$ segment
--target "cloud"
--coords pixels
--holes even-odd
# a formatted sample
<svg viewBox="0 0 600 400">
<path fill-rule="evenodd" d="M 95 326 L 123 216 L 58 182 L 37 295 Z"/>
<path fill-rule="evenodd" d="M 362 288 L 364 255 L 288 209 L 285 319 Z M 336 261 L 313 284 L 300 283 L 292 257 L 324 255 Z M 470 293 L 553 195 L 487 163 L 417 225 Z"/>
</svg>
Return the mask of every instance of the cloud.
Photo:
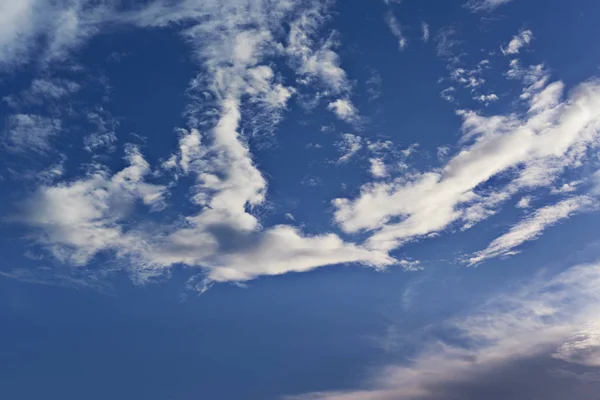
<svg viewBox="0 0 600 400">
<path fill-rule="evenodd" d="M 468 259 L 468 265 L 474 265 L 480 263 L 488 259 L 498 257 L 514 254 L 514 249 L 526 242 L 533 240 L 540 236 L 544 230 L 548 228 L 578 212 L 592 207 L 595 203 L 592 198 L 585 196 L 579 196 L 564 200 L 556 204 L 544 207 L 537 210 L 529 217 L 515 225 L 506 233 L 497 238 L 489 244 L 487 248 L 476 253 Z M 522 203 L 523 199 L 519 203 L 519 207 L 524 208 L 529 205 L 529 201 Z"/>
<path fill-rule="evenodd" d="M 513 0 L 470 0 L 463 6 L 472 12 L 491 12 L 499 7 L 512 1 Z"/>
<path fill-rule="evenodd" d="M 192 99 L 185 111 L 186 127 L 179 130 L 178 148 L 162 162 L 160 171 L 153 170 L 136 147 L 127 148 L 128 167 L 116 172 L 96 163 L 82 177 L 43 182 L 30 201 L 25 221 L 38 232 L 38 242 L 63 261 L 82 266 L 103 251 L 125 261 L 126 268 L 142 280 L 181 264 L 202 268 L 210 281 L 247 280 L 258 276 L 308 270 L 320 266 L 353 262 L 379 267 L 397 263 L 387 252 L 406 240 L 443 230 L 457 220 L 465 226 L 488 216 L 498 204 L 522 188 L 550 183 L 562 170 L 577 163 L 596 140 L 592 127 L 597 123 L 597 83 L 591 82 L 580 86 L 566 102 L 561 99 L 563 85 L 541 81 L 546 71 L 525 70 L 513 64 L 507 76 L 529 82 L 523 99 L 531 104 L 528 113 L 486 117 L 463 109 L 463 149 L 442 168 L 420 173 L 411 171 L 392 181 L 378 181 L 364 186 L 358 199 L 336 199 L 335 220 L 347 234 L 367 230 L 371 237 L 364 245 L 347 241 L 334 234 L 308 235 L 292 226 L 263 227 L 257 215 L 267 201 L 268 182 L 253 157 L 250 140 L 278 125 L 291 97 L 307 86 L 316 99 L 326 99 L 328 108 L 344 121 L 356 122 L 360 115 L 350 100 L 352 85 L 335 50 L 340 46 L 336 33 L 324 34 L 330 2 L 275 0 L 151 1 L 137 7 L 121 9 L 112 3 L 79 0 L 54 3 L 31 0 L 11 5 L 0 42 L 2 67 L 12 68 L 35 59 L 46 65 L 69 58 L 73 51 L 106 27 L 173 28 L 186 41 L 201 73 L 191 81 L 186 94 Z M 43 152 L 61 127 L 59 122 L 21 113 L 7 132 L 6 145 Z M 167 206 L 168 190 L 177 185 L 184 174 L 194 183 L 189 192 L 190 208 L 174 222 L 159 223 L 161 215 L 128 219 L 135 212 L 159 212 Z M 84 147 L 92 153 L 102 148 L 115 149 L 115 121 L 100 109 L 85 115 L 97 131 L 85 137 Z M 49 79 L 32 84 L 31 90 L 48 97 L 63 98 L 79 89 L 65 82 Z M 476 189 L 478 185 L 503 172 L 515 173 L 517 178 L 497 194 Z M 437 34 L 438 54 L 455 58 L 456 35 L 450 27 Z M 343 138 L 341 162 L 345 162 L 370 143 L 348 133 Z M 467 71 L 456 76 L 460 83 L 471 88 L 483 83 Z M 395 17 L 389 13 L 388 21 L 401 46 L 404 38 Z M 290 68 L 280 71 L 274 60 L 285 61 Z M 169 183 L 151 183 L 162 174 Z"/>
<path fill-rule="evenodd" d="M 407 38 L 403 34 L 402 29 L 399 22 L 390 10 L 386 15 L 386 22 L 389 28 L 393 35 L 397 38 L 398 42 L 399 48 L 402 52 L 406 47 L 408 43 Z"/>
<path fill-rule="evenodd" d="M 485 83 L 485 79 L 480 76 L 482 71 L 480 68 L 468 71 L 462 68 L 457 68 L 452 70 L 450 74 L 451 79 L 457 82 L 467 88 L 475 89 Z"/>
<path fill-rule="evenodd" d="M 440 169 L 436 169 L 384 183 L 370 183 L 363 186 L 357 199 L 340 198 L 333 201 L 335 220 L 346 233 L 353 233 L 363 231 L 373 232 L 366 244 L 371 248 L 392 250 L 409 240 L 443 230 L 455 221 L 462 221 L 467 227 L 494 213 L 494 208 L 522 189 L 549 185 L 567 168 L 577 166 L 590 148 L 597 147 L 600 121 L 600 84 L 595 80 L 577 86 L 567 98 L 563 99 L 564 84 L 555 82 L 537 90 L 529 100 L 529 110 L 523 115 L 515 114 L 485 117 L 471 111 L 461 111 L 463 136 L 461 142 L 466 145 Z M 512 178 L 504 187 L 493 192 L 478 191 L 477 187 L 491 178 L 504 173 Z M 390 222 L 396 216 L 400 221 Z"/>
<path fill-rule="evenodd" d="M 345 391 L 313 393 L 286 398 L 298 400 L 437 400 L 518 399 L 541 398 L 551 400 L 570 398 L 589 400 L 596 398 L 600 384 L 593 376 L 595 371 L 588 367 L 598 367 L 600 299 L 597 294 L 600 287 L 600 267 L 596 265 L 583 265 L 569 268 L 564 272 L 543 281 L 544 276 L 528 283 L 517 289 L 495 296 L 466 316 L 455 318 L 440 324 L 449 339 L 433 340 L 422 345 L 421 351 L 409 360 L 377 369 L 359 389 Z"/>
<path fill-rule="evenodd" d="M 486 103 L 486 104 L 491 102 L 498 101 L 499 99 L 497 95 L 493 93 L 489 94 L 476 96 L 474 99 L 482 103 Z"/>
<path fill-rule="evenodd" d="M 450 26 L 439 29 L 439 30 L 435 38 L 436 42 L 436 51 L 438 56 L 446 58 L 452 61 L 457 61 L 457 56 L 455 50 L 455 48 L 462 42 L 456 38 L 457 32 L 453 27 Z"/>
<path fill-rule="evenodd" d="M 455 98 L 452 93 L 456 92 L 456 89 L 452 86 L 445 89 L 440 92 L 440 96 L 445 100 L 450 102 L 454 102 Z"/>
<path fill-rule="evenodd" d="M 26 0 L 22 1 L 4 1 L 0 9 L 0 66 L 6 68 L 10 66 L 14 63 L 19 63 L 28 56 L 30 49 L 30 42 L 35 35 L 37 29 L 34 17 L 36 0 Z"/>
<path fill-rule="evenodd" d="M 331 111 L 340 119 L 346 122 L 350 123 L 355 122 L 358 118 L 358 111 L 351 101 L 347 99 L 338 99 L 328 104 L 327 108 Z"/>
<path fill-rule="evenodd" d="M 553 188 L 551 191 L 552 194 L 557 194 L 570 193 L 576 191 L 578 186 L 583 182 L 579 181 L 573 181 L 571 182 L 565 183 L 561 186 L 556 188 Z"/>
<path fill-rule="evenodd" d="M 289 56 L 293 66 L 299 75 L 308 78 L 315 78 L 335 94 L 343 93 L 349 91 L 350 87 L 345 71 L 340 66 L 340 59 L 338 55 L 333 49 L 337 43 L 333 36 L 319 45 L 315 36 L 325 19 L 324 13 L 327 7 L 327 2 L 320 3 L 315 5 L 302 12 L 299 17 L 290 23 L 290 29 L 287 42 L 286 52 Z"/>
<path fill-rule="evenodd" d="M 298 4 L 288 1 L 209 0 L 201 2 L 191 1 L 172 2 L 154 1 L 139 8 L 121 12 L 105 9 L 92 13 L 97 24 L 90 24 L 90 16 L 81 14 L 82 2 L 61 13 L 64 26 L 53 40 L 48 53 L 60 58 L 105 22 L 142 27 L 174 26 L 191 47 L 195 59 L 202 67 L 202 74 L 191 81 L 188 94 L 194 100 L 185 111 L 190 127 L 179 130 L 178 150 L 163 160 L 159 170 L 154 172 L 137 147 L 129 147 L 127 153 L 128 167 L 114 173 L 96 163 L 85 176 L 67 181 L 44 183 L 27 203 L 24 221 L 36 230 L 38 243 L 63 262 L 84 266 L 100 253 L 114 256 L 138 283 L 160 275 L 176 264 L 201 268 L 205 275 L 204 283 L 249 280 L 259 276 L 298 272 L 333 264 L 357 263 L 380 268 L 397 262 L 384 251 L 372 250 L 343 240 L 335 234 L 304 235 L 297 227 L 285 225 L 264 228 L 254 212 L 266 202 L 267 181 L 254 162 L 248 139 L 248 125 L 254 126 L 257 136 L 278 124 L 290 98 L 297 90 L 284 85 L 271 60 L 274 56 L 288 59 L 299 84 L 318 83 L 325 91 L 323 96 L 338 95 L 329 107 L 341 118 L 350 122 L 357 119 L 357 110 L 347 98 L 351 86 L 333 48 L 338 44 L 333 34 L 323 42 L 316 37 L 325 19 L 326 6 L 317 1 Z M 192 211 L 179 217 L 176 222 L 163 222 L 160 212 L 167 206 L 168 190 L 176 186 L 184 174 L 195 181 L 188 195 Z M 85 145 L 90 151 L 114 143 L 114 129 L 108 115 L 98 110 L 87 118 L 99 131 L 86 138 Z M 145 211 L 160 213 L 151 219 L 131 218 L 132 214 Z M 151 183 L 158 175 L 170 180 L 168 185 Z M 286 39 L 280 28 L 285 21 L 291 28 Z M 211 100 L 209 113 L 200 105 L 206 98 Z"/>
<path fill-rule="evenodd" d="M 295 221 L 295 219 L 294 215 L 290 213 L 287 213 L 283 216 L 287 219 L 291 221 Z"/>
<path fill-rule="evenodd" d="M 38 105 L 46 103 L 53 100 L 58 100 L 67 97 L 81 89 L 81 85 L 75 82 L 69 80 L 56 78 L 44 78 L 40 79 L 34 79 L 31 83 L 29 88 L 18 95 L 12 95 L 4 97 L 3 100 L 5 101 L 14 108 L 18 108 L 24 105 Z"/>
<path fill-rule="evenodd" d="M 440 146 L 442 147 L 438 147 L 436 151 L 438 160 L 442 161 L 446 159 L 446 158 L 450 152 L 450 148 L 446 146 Z"/>
<path fill-rule="evenodd" d="M 33 59 L 42 64 L 46 64 L 66 59 L 71 51 L 81 45 L 99 31 L 100 27 L 110 20 L 115 10 L 106 4 L 87 0 L 76 0 L 65 2 L 49 2 L 42 0 L 26 0 L 22 1 L 4 1 L 0 13 L 0 69 L 13 69 L 18 66 L 29 63 Z"/>
<path fill-rule="evenodd" d="M 41 186 L 26 204 L 25 222 L 40 231 L 38 242 L 48 249 L 59 260 L 77 265 L 86 265 L 94 255 L 103 250 L 114 249 L 127 245 L 128 238 L 124 237 L 122 228 L 119 224 L 129 213 L 135 201 L 140 200 L 148 206 L 157 210 L 163 207 L 164 187 L 145 183 L 143 179 L 150 172 L 148 164 L 135 147 L 130 147 L 127 152 L 128 167 L 111 176 L 102 167 L 91 172 L 86 178 L 68 183 L 60 183 L 54 186 Z"/>
<path fill-rule="evenodd" d="M 91 123 L 91 133 L 84 137 L 83 140 L 84 149 L 89 152 L 93 153 L 99 150 L 104 149 L 112 152 L 115 148 L 114 145 L 117 140 L 116 131 L 120 123 L 105 110 L 101 106 L 93 110 L 86 112 L 85 118 L 90 125 Z"/>
<path fill-rule="evenodd" d="M 17 114 L 9 116 L 4 135 L 4 144 L 9 150 L 17 152 L 33 152 L 41 154 L 48 153 L 51 149 L 50 141 L 61 131 L 61 122 L 57 119 L 31 114 Z"/>
<path fill-rule="evenodd" d="M 387 172 L 385 164 L 380 158 L 372 158 L 369 160 L 371 165 L 370 167 L 370 171 L 373 177 L 378 178 L 386 177 L 387 176 Z"/>
<path fill-rule="evenodd" d="M 348 133 L 342 134 L 342 141 L 336 143 L 336 146 L 342 154 L 339 158 L 337 163 L 345 163 L 349 161 L 358 151 L 362 149 L 363 145 L 363 141 L 360 136 Z"/>
<path fill-rule="evenodd" d="M 382 81 L 380 74 L 376 71 L 372 71 L 370 78 L 366 81 L 367 89 L 367 93 L 369 101 L 374 101 L 378 99 L 381 95 Z"/>
<path fill-rule="evenodd" d="M 529 208 L 532 206 L 530 204 L 532 200 L 532 197 L 530 196 L 524 196 L 517 202 L 516 207 L 518 208 L 522 208 L 524 209 Z"/>
<path fill-rule="evenodd" d="M 425 22 L 422 22 L 421 24 L 422 34 L 422 38 L 423 42 L 427 43 L 429 41 L 430 35 L 430 31 L 429 24 Z"/>
<path fill-rule="evenodd" d="M 514 36 L 512 40 L 511 40 L 506 48 L 501 48 L 502 53 L 505 55 L 511 55 L 518 54 L 522 48 L 528 45 L 533 39 L 533 35 L 532 31 L 527 29 L 528 30 L 521 30 L 518 35 Z"/>
</svg>

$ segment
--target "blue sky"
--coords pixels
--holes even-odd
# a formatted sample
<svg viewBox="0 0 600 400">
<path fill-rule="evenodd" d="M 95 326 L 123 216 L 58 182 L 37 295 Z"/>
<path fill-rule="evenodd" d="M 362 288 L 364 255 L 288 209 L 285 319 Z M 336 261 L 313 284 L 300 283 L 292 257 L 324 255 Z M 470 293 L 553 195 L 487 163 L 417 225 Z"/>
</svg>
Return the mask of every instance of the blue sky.
<svg viewBox="0 0 600 400">
<path fill-rule="evenodd" d="M 600 5 L 593 1 L 457 0 L 348 0 L 131 0 L 0 0 L 0 187 L 0 252 L 0 397 L 10 399 L 283 399 L 309 400 L 596 399 L 600 389 L 600 246 L 597 235 L 600 199 L 600 53 L 596 49 Z"/>
</svg>

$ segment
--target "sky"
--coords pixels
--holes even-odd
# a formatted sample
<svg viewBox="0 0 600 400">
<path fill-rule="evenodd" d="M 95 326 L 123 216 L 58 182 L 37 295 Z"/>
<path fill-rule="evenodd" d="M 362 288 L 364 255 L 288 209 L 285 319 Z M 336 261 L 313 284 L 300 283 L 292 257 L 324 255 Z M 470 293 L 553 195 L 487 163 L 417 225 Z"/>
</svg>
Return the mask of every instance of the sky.
<svg viewBox="0 0 600 400">
<path fill-rule="evenodd" d="M 600 179 L 600 53 L 596 45 L 600 4 L 592 0 L 345 0 L 0 0 L 0 399 L 283 400 L 597 400 L 600 387 Z"/>
</svg>

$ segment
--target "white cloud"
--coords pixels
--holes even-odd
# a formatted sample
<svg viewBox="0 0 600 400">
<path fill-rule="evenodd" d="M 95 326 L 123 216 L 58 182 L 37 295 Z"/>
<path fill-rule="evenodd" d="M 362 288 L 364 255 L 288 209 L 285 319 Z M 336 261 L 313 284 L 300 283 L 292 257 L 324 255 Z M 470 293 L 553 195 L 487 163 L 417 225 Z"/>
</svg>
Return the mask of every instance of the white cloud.
<svg viewBox="0 0 600 400">
<path fill-rule="evenodd" d="M 101 250 L 114 249 L 133 244 L 131 237 L 125 237 L 122 228 L 118 222 L 127 216 L 131 205 L 138 199 L 153 209 L 162 209 L 163 202 L 164 187 L 145 183 L 143 179 L 150 172 L 148 164 L 135 147 L 130 147 L 126 153 L 129 166 L 110 177 L 104 169 L 97 169 L 81 180 L 49 186 L 41 186 L 33 198 L 28 201 L 26 220 L 29 224 L 41 230 L 39 241 L 51 251 L 58 260 L 84 266 L 90 259 Z"/>
<path fill-rule="evenodd" d="M 29 114 L 17 114 L 9 116 L 5 133 L 5 145 L 10 151 L 46 153 L 51 149 L 50 141 L 61 131 L 61 123 L 58 119 Z"/>
<path fill-rule="evenodd" d="M 278 275 L 290 272 L 304 272 L 325 265 L 330 265 L 346 263 L 361 263 L 373 265 L 388 265 L 392 263 L 392 259 L 384 253 L 370 251 L 352 244 L 345 243 L 338 237 L 332 234 L 309 237 L 304 237 L 295 228 L 288 226 L 276 226 L 269 229 L 262 234 L 259 241 L 241 251 L 229 254 L 225 252 L 218 257 L 218 261 L 211 266 L 208 276 L 212 281 L 243 281 L 252 279 L 260 275 Z"/>
<path fill-rule="evenodd" d="M 474 69 L 469 71 L 462 68 L 457 68 L 452 70 L 450 75 L 451 79 L 459 83 L 465 87 L 473 89 L 479 87 L 485 83 L 485 79 L 480 76 L 482 70 L 479 68 Z"/>
<path fill-rule="evenodd" d="M 450 102 L 454 102 L 455 98 L 453 95 L 453 93 L 457 91 L 456 90 L 454 87 L 448 87 L 440 92 L 440 96 L 445 100 Z"/>
<path fill-rule="evenodd" d="M 591 207 L 595 204 L 594 200 L 586 196 L 580 196 L 564 200 L 556 204 L 544 207 L 537 210 L 529 217 L 515 225 L 506 233 L 497 238 L 489 244 L 487 248 L 476 253 L 467 260 L 470 265 L 474 265 L 491 258 L 499 257 L 514 254 L 514 249 L 526 242 L 533 240 L 541 235 L 543 231 L 561 221 L 568 218 L 575 213 Z"/>
<path fill-rule="evenodd" d="M 166 187 L 145 182 L 155 175 L 137 149 L 131 147 L 128 156 L 130 166 L 112 175 L 100 166 L 81 179 L 41 186 L 30 204 L 25 220 L 39 231 L 39 243 L 46 247 L 59 259 L 78 265 L 87 263 L 100 252 L 108 252 L 125 261 L 125 267 L 139 282 L 161 273 L 178 264 L 202 268 L 208 281 L 244 281 L 260 275 L 275 275 L 293 271 L 304 271 L 331 264 L 354 263 L 382 267 L 396 262 L 385 251 L 373 250 L 345 241 L 333 234 L 306 236 L 295 227 L 284 225 L 264 228 L 254 213 L 255 209 L 264 205 L 268 183 L 254 162 L 249 146 L 242 114 L 251 109 L 253 115 L 260 114 L 256 125 L 263 128 L 276 125 L 294 89 L 285 86 L 267 57 L 288 56 L 299 82 L 316 80 L 327 89 L 325 95 L 338 94 L 338 100 L 331 102 L 331 108 L 342 120 L 355 121 L 358 112 L 347 98 L 350 86 L 337 54 L 333 50 L 337 43 L 333 35 L 324 41 L 316 40 L 317 33 L 325 19 L 326 6 L 317 1 L 299 4 L 287 0 L 273 1 L 236 0 L 189 1 L 176 3 L 152 2 L 139 9 L 109 15 L 111 23 L 131 24 L 144 27 L 184 26 L 182 35 L 192 48 L 195 58 L 203 67 L 203 73 L 192 81 L 188 93 L 201 99 L 208 95 L 214 100 L 214 108 L 208 117 L 192 105 L 186 110 L 190 128 L 180 131 L 179 149 L 162 163 L 162 173 L 176 173 L 171 185 L 177 185 L 177 174 L 186 174 L 196 180 L 189 197 L 196 211 L 181 216 L 177 223 L 139 222 L 125 221 L 133 204 L 140 201 L 156 212 L 165 207 Z M 55 32 L 48 51 L 54 60 L 65 55 L 106 19 L 103 13 L 94 13 L 96 25 L 80 14 L 81 2 L 60 13 L 61 29 Z M 275 36 L 284 22 L 290 22 L 290 33 L 284 46 Z M 86 144 L 92 151 L 100 141 L 96 134 Z M 208 119 L 215 122 L 209 130 L 201 123 Z"/>
<path fill-rule="evenodd" d="M 91 133 L 83 138 L 84 149 L 91 153 L 101 149 L 105 149 L 111 151 L 115 149 L 114 145 L 117 140 L 116 131 L 119 125 L 118 121 L 111 116 L 108 112 L 101 107 L 99 107 L 95 110 L 87 112 L 85 116 L 87 120 L 94 128 Z"/>
<path fill-rule="evenodd" d="M 467 316 L 445 321 L 440 326 L 459 333 L 455 341 L 434 340 L 424 344 L 418 353 L 408 360 L 375 369 L 360 389 L 344 391 L 315 393 L 285 397 L 290 400 L 402 400 L 475 399 L 486 393 L 497 393 L 500 386 L 504 398 L 519 398 L 523 395 L 551 400 L 561 400 L 567 398 L 594 399 L 598 389 L 597 384 L 582 392 L 581 385 L 562 385 L 549 387 L 555 378 L 550 367 L 552 358 L 564 362 L 560 366 L 564 376 L 574 375 L 581 366 L 598 367 L 600 359 L 600 303 L 598 293 L 600 286 L 600 267 L 596 265 L 584 265 L 570 268 L 545 282 L 540 279 L 531 282 L 518 289 L 495 296 Z"/>
<path fill-rule="evenodd" d="M 358 111 L 351 101 L 347 99 L 338 99 L 328 104 L 327 108 L 331 111 L 340 119 L 346 122 L 351 123 L 356 121 L 358 117 Z"/>
<path fill-rule="evenodd" d="M 500 100 L 496 94 L 492 93 L 493 94 L 482 95 L 476 96 L 474 99 L 482 103 L 488 103 Z"/>
<path fill-rule="evenodd" d="M 386 177 L 387 175 L 387 170 L 385 164 L 382 159 L 378 158 L 372 158 L 368 161 L 370 161 L 370 171 L 373 177 L 378 178 Z"/>
<path fill-rule="evenodd" d="M 345 163 L 349 161 L 358 151 L 362 149 L 363 145 L 363 141 L 361 137 L 357 135 L 347 133 L 342 135 L 342 141 L 337 142 L 336 146 L 342 154 L 338 159 L 338 163 Z"/>
<path fill-rule="evenodd" d="M 473 12 L 491 12 L 503 5 L 508 3 L 513 0 L 469 0 L 465 5 L 466 8 Z"/>
<path fill-rule="evenodd" d="M 31 94 L 34 95 L 45 96 L 53 98 L 61 98 L 78 91 L 81 87 L 78 83 L 67 80 L 59 79 L 47 80 L 49 79 L 34 79 L 31 84 Z"/>
<path fill-rule="evenodd" d="M 386 22 L 389 28 L 393 35 L 397 38 L 399 47 L 401 51 L 405 49 L 408 43 L 407 38 L 403 34 L 402 29 L 399 22 L 390 10 L 386 15 Z"/>
<path fill-rule="evenodd" d="M 34 60 L 44 64 L 65 59 L 71 50 L 79 46 L 98 31 L 101 25 L 110 20 L 114 12 L 107 4 L 86 0 L 76 0 L 65 2 L 50 2 L 42 0 L 26 0 L 22 1 L 3 1 L 0 5 L 0 68 L 11 69 Z"/>
<path fill-rule="evenodd" d="M 517 202 L 516 207 L 519 208 L 526 209 L 531 207 L 532 196 L 524 196 Z"/>
<path fill-rule="evenodd" d="M 422 35 L 422 39 L 425 43 L 429 41 L 430 35 L 430 28 L 428 23 L 424 22 L 421 23 Z"/>
<path fill-rule="evenodd" d="M 333 203 L 336 209 L 335 220 L 345 232 L 350 233 L 366 230 L 374 232 L 367 243 L 371 248 L 392 249 L 411 239 L 443 230 L 455 221 L 462 221 L 468 225 L 493 212 L 493 208 L 522 189 L 549 185 L 566 168 L 578 165 L 588 149 L 597 146 L 600 123 L 600 86 L 595 80 L 580 85 L 572 91 L 567 99 L 562 99 L 563 83 L 555 82 L 539 90 L 530 100 L 529 112 L 522 116 L 515 114 L 485 117 L 473 112 L 459 112 L 463 119 L 463 143 L 469 143 L 441 169 L 406 177 L 401 177 L 391 182 L 366 184 L 362 187 L 360 196 L 355 199 L 336 199 Z M 510 170 L 516 176 L 505 187 L 491 194 L 476 192 L 477 186 L 494 176 Z M 483 207 L 490 212 L 472 214 L 473 207 Z M 401 217 L 399 222 L 389 223 L 392 217 Z"/>
<path fill-rule="evenodd" d="M 527 29 L 528 30 L 521 30 L 518 35 L 514 36 L 512 40 L 511 40 L 506 48 L 501 48 L 502 53 L 505 55 L 511 55 L 518 54 L 522 48 L 528 45 L 533 39 L 533 35 L 532 31 Z"/>
<path fill-rule="evenodd" d="M 556 188 L 553 188 L 551 191 L 552 194 L 556 194 L 571 193 L 577 190 L 577 187 L 583 182 L 579 181 L 573 181 L 571 182 L 565 183 L 561 186 Z"/>
<path fill-rule="evenodd" d="M 345 72 L 340 66 L 340 59 L 338 55 L 333 49 L 337 42 L 331 37 L 320 45 L 314 37 L 324 21 L 324 13 L 327 3 L 315 5 L 304 12 L 295 20 L 291 22 L 286 52 L 291 57 L 292 63 L 299 75 L 311 78 L 316 78 L 335 94 L 347 92 L 350 88 Z"/>
<path fill-rule="evenodd" d="M 0 5 L 0 66 L 5 67 L 10 66 L 14 63 L 20 63 L 23 59 L 27 57 L 30 50 L 30 42 L 35 35 L 37 29 L 34 17 L 37 0 L 25 0 L 21 1 L 3 1 Z"/>
</svg>

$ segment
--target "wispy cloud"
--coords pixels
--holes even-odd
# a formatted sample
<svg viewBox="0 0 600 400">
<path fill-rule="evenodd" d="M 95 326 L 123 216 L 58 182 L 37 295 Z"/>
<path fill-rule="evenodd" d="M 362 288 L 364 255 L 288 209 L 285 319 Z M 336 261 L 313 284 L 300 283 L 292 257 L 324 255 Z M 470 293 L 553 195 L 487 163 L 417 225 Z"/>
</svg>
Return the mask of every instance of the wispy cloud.
<svg viewBox="0 0 600 400">
<path fill-rule="evenodd" d="M 421 23 L 422 35 L 422 39 L 424 43 L 428 42 L 430 37 L 430 31 L 429 24 L 425 22 L 423 22 Z"/>
<path fill-rule="evenodd" d="M 479 102 L 487 104 L 491 102 L 494 102 L 499 100 L 499 98 L 496 94 L 492 93 L 485 95 L 481 95 L 474 97 L 475 100 Z"/>
<path fill-rule="evenodd" d="M 399 48 L 402 52 L 408 45 L 408 40 L 404 35 L 400 23 L 390 10 L 386 15 L 386 22 L 389 28 L 392 33 L 397 39 Z"/>
<path fill-rule="evenodd" d="M 527 29 L 525 30 L 521 30 L 518 35 L 514 36 L 512 40 L 509 43 L 506 48 L 501 48 L 502 53 L 505 55 L 511 55 L 518 54 L 522 48 L 526 46 L 532 41 L 533 37 L 533 32 Z"/>
<path fill-rule="evenodd" d="M 363 141 L 361 137 L 357 135 L 347 133 L 342 135 L 342 140 L 336 143 L 336 147 L 339 149 L 337 150 L 343 154 L 338 158 L 338 163 L 345 163 L 349 161 L 358 151 L 362 149 L 363 145 Z"/>
<path fill-rule="evenodd" d="M 42 154 L 51 150 L 51 140 L 61 131 L 61 123 L 58 119 L 31 114 L 17 114 L 9 117 L 7 123 L 4 133 L 4 144 L 9 150 L 19 152 L 34 152 Z"/>
<path fill-rule="evenodd" d="M 463 6 L 473 12 L 491 12 L 495 10 L 499 7 L 512 1 L 513 0 L 470 0 Z"/>
<path fill-rule="evenodd" d="M 585 367 L 600 366 L 600 319 L 600 302 L 597 294 L 600 287 L 600 268 L 597 264 L 573 267 L 545 281 L 540 278 L 530 282 L 517 289 L 497 295 L 466 316 L 453 319 L 440 324 L 445 331 L 456 332 L 455 340 L 433 340 L 424 344 L 420 352 L 410 359 L 376 369 L 361 389 L 290 396 L 285 399 L 306 400 L 435 400 L 450 399 L 473 400 L 484 398 L 541 398 L 552 400 L 571 398 L 591 400 L 596 398 L 600 383 L 597 379 L 587 379 L 587 385 L 580 385 L 579 375 L 594 373 Z M 572 381 L 556 380 L 558 376 Z"/>
<path fill-rule="evenodd" d="M 471 111 L 460 111 L 463 121 L 463 143 L 469 143 L 440 170 L 434 170 L 406 178 L 399 178 L 391 182 L 368 184 L 362 187 L 360 196 L 355 199 L 336 199 L 333 203 L 336 208 L 335 218 L 345 232 L 371 231 L 372 235 L 367 243 L 371 248 L 392 249 L 413 238 L 441 231 L 456 221 L 463 221 L 468 227 L 494 213 L 494 208 L 520 190 L 548 185 L 566 168 L 576 166 L 589 148 L 595 148 L 599 143 L 597 132 L 600 125 L 600 114 L 596 111 L 600 103 L 600 86 L 595 80 L 581 85 L 571 92 L 568 98 L 563 99 L 563 84 L 559 81 L 540 88 L 530 97 L 529 112 L 524 116 L 510 115 L 485 117 Z M 502 189 L 490 194 L 478 193 L 475 187 L 496 175 L 507 170 L 515 171 L 516 177 Z M 402 217 L 400 222 L 389 223 L 393 217 Z"/>
<path fill-rule="evenodd" d="M 488 259 L 498 257 L 514 254 L 516 248 L 528 241 L 534 240 L 541 235 L 543 231 L 576 213 L 592 207 L 596 202 L 591 198 L 586 196 L 580 196 L 564 200 L 556 204 L 544 207 L 537 210 L 529 217 L 515 225 L 506 233 L 497 238 L 489 244 L 487 248 L 472 255 L 467 261 L 469 265 L 474 265 L 482 262 Z M 529 205 L 528 201 L 525 203 L 521 203 L 519 207 L 524 208 Z"/>
</svg>

